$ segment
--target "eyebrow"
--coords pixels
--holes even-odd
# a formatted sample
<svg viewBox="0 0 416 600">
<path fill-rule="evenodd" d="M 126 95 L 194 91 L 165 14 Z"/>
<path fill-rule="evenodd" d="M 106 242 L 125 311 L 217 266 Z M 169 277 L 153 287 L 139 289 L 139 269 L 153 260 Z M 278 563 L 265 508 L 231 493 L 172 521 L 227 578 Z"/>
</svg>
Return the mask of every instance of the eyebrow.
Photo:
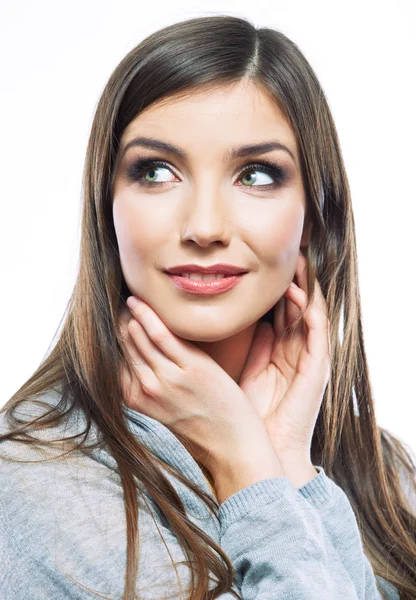
<svg viewBox="0 0 416 600">
<path fill-rule="evenodd" d="M 282 150 L 288 153 L 296 164 L 296 160 L 293 152 L 285 145 L 277 141 L 273 140 L 272 141 L 233 147 L 225 152 L 224 160 L 233 160 L 255 154 L 263 154 L 275 150 Z M 128 149 L 134 146 L 140 146 L 156 150 L 169 152 L 176 155 L 184 161 L 189 162 L 189 156 L 186 151 L 170 143 L 152 138 L 146 137 L 138 137 L 129 142 L 122 150 L 121 159 Z"/>
</svg>

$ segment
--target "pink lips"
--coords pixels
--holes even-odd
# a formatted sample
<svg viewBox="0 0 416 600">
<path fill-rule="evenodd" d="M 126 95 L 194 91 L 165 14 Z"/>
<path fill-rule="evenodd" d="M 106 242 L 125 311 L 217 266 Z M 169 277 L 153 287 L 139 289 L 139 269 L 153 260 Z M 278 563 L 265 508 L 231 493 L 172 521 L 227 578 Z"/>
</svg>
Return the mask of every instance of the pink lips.
<svg viewBox="0 0 416 600">
<path fill-rule="evenodd" d="M 220 279 L 208 281 L 188 279 L 189 278 L 178 275 L 167 273 L 168 276 L 177 287 L 191 293 L 196 294 L 212 295 L 222 293 L 231 289 L 241 280 L 245 273 L 237 275 L 226 276 Z"/>
</svg>

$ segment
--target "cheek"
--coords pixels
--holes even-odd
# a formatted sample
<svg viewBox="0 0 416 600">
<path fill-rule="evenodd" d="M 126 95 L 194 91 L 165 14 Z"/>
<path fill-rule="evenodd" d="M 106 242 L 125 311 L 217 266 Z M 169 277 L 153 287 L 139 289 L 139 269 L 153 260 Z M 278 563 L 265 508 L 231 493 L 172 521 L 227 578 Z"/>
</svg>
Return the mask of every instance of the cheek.
<svg viewBox="0 0 416 600">
<path fill-rule="evenodd" d="M 167 232 L 164 227 L 168 225 L 166 217 L 166 212 L 164 215 L 158 214 L 158 211 L 149 211 L 147 207 L 137 201 L 137 196 L 133 199 L 127 196 L 122 198 L 115 198 L 113 205 L 113 216 L 114 224 L 122 265 L 132 261 L 137 265 L 138 261 L 143 260 L 159 248 L 167 237 Z"/>
<path fill-rule="evenodd" d="M 268 213 L 268 219 L 263 218 L 256 224 L 255 219 L 251 221 L 250 230 L 250 237 L 254 251 L 267 267 L 273 268 L 290 263 L 291 266 L 294 260 L 296 262 L 301 240 L 304 222 L 304 213 L 303 208 L 297 206 L 295 207 L 276 210 L 272 214 Z"/>
</svg>

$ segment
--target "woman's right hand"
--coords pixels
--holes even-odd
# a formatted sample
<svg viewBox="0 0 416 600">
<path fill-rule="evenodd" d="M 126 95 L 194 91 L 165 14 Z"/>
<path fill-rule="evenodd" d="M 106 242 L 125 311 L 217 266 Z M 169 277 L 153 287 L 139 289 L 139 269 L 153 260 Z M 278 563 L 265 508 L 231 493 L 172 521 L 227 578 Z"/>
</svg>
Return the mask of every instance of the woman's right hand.
<svg viewBox="0 0 416 600">
<path fill-rule="evenodd" d="M 186 439 L 193 456 L 207 468 L 214 480 L 217 491 L 219 485 L 221 500 L 256 481 L 270 477 L 284 476 L 283 472 L 262 420 L 237 383 L 207 354 L 186 340 L 175 335 L 162 321 L 147 303 L 140 299 L 134 308 L 123 307 L 119 320 L 121 341 L 132 363 L 133 373 L 128 369 L 122 369 L 122 384 L 124 400 L 127 406 L 161 422 L 174 433 Z"/>
</svg>

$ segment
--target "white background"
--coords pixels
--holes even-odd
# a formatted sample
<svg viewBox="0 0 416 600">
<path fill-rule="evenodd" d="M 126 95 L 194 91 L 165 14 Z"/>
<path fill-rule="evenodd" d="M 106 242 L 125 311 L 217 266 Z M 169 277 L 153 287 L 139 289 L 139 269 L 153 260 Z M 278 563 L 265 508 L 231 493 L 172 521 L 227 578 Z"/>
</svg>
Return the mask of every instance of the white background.
<svg viewBox="0 0 416 600">
<path fill-rule="evenodd" d="M 284 0 L 247 2 L 211 1 L 207 12 L 205 2 L 148 3 L 117 0 L 57 2 L 2 1 L 0 22 L 1 104 L 1 237 L 1 388 L 0 407 L 32 374 L 42 360 L 58 329 L 74 283 L 78 259 L 82 170 L 87 141 L 96 103 L 113 69 L 130 49 L 152 32 L 174 22 L 197 16 L 226 14 L 248 18 L 256 25 L 277 28 L 296 42 L 316 72 L 326 94 L 337 126 L 351 188 L 356 227 L 365 343 L 375 398 L 378 424 L 385 426 L 416 452 L 416 393 L 415 388 L 416 354 L 414 236 L 416 221 L 416 181 L 415 6 L 412 0 L 347 2 Z"/>
</svg>

